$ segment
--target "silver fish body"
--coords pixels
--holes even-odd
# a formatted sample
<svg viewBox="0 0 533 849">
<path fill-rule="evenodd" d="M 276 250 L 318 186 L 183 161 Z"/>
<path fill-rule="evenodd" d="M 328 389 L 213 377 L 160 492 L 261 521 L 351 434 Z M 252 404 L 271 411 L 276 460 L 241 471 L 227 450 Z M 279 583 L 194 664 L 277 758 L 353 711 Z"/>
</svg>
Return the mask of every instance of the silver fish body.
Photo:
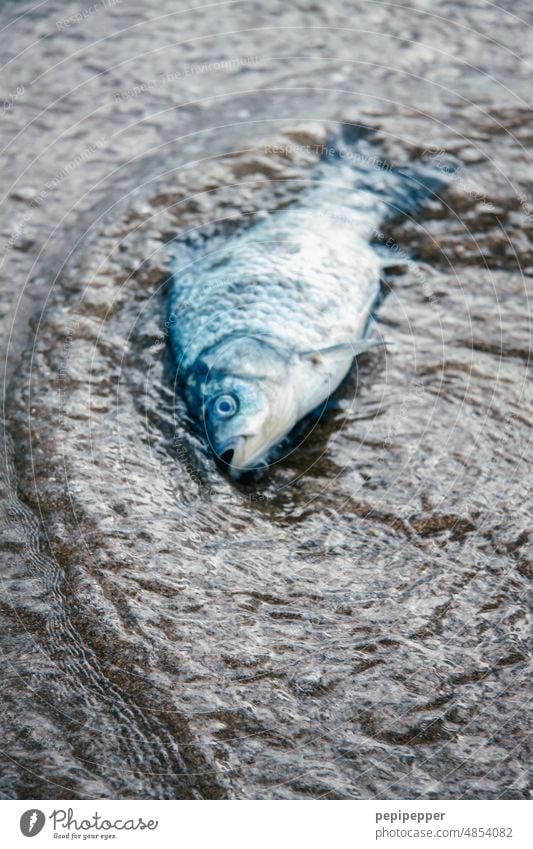
<svg viewBox="0 0 533 849">
<path fill-rule="evenodd" d="M 179 377 L 190 411 L 200 424 L 213 451 L 234 475 L 265 465 L 271 451 L 299 421 L 326 400 L 334 392 L 350 368 L 355 355 L 365 348 L 372 310 L 380 294 L 380 258 L 370 243 L 373 235 L 387 214 L 394 191 L 385 193 L 357 185 L 353 169 L 342 162 L 324 167 L 320 178 L 299 204 L 275 213 L 233 237 L 186 258 L 178 252 L 174 261 L 169 310 L 171 340 Z M 385 175 L 395 191 L 401 178 Z"/>
</svg>

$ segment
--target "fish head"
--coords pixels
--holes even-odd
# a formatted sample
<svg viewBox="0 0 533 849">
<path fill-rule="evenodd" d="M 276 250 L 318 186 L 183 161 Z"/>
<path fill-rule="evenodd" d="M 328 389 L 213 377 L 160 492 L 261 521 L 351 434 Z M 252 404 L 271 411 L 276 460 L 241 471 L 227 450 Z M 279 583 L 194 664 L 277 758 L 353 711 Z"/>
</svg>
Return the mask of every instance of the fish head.
<svg viewBox="0 0 533 849">
<path fill-rule="evenodd" d="M 268 453 L 292 428 L 298 419 L 298 409 L 291 380 L 290 357 L 262 339 L 238 336 L 225 339 L 201 356 L 204 373 L 201 388 L 201 406 L 203 422 L 210 448 L 234 478 L 244 472 L 266 466 Z"/>
</svg>

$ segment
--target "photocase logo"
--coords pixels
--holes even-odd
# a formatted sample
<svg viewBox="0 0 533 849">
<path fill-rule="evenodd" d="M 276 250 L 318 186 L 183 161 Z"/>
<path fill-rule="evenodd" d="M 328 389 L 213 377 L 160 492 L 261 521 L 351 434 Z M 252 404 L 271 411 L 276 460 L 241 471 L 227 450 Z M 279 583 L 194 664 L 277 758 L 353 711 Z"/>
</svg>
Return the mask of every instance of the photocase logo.
<svg viewBox="0 0 533 849">
<path fill-rule="evenodd" d="M 46 818 L 43 812 L 37 809 L 31 809 L 22 814 L 20 821 L 20 828 L 23 835 L 27 837 L 33 837 L 40 833 L 45 823 Z"/>
</svg>

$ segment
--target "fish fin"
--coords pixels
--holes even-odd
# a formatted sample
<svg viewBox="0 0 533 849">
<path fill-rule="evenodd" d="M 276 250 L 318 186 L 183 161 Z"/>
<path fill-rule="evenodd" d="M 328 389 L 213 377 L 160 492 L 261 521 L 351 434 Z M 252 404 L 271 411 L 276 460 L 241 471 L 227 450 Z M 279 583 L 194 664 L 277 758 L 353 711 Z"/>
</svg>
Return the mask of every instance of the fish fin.
<svg viewBox="0 0 533 849">
<path fill-rule="evenodd" d="M 332 356 L 345 356 L 350 352 L 354 358 L 360 354 L 378 347 L 384 347 L 388 344 L 382 339 L 360 339 L 352 343 L 345 343 L 331 346 L 326 348 L 297 352 L 300 358 L 318 364 L 325 358 Z"/>
<path fill-rule="evenodd" d="M 414 260 L 404 252 L 403 253 L 397 249 L 389 248 L 385 245 L 373 244 L 374 250 L 378 257 L 381 269 L 386 270 L 391 268 L 408 269 L 409 267 L 414 265 Z M 379 234 L 381 238 L 383 234 Z"/>
</svg>

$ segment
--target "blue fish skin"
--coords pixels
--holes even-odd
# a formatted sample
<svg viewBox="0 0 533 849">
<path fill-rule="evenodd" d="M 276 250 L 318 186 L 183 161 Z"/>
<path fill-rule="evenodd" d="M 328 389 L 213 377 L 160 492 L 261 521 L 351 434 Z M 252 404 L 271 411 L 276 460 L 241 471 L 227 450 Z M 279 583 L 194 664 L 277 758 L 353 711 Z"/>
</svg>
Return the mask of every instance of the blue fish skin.
<svg viewBox="0 0 533 849">
<path fill-rule="evenodd" d="M 314 184 L 298 204 L 274 213 L 239 234 L 186 258 L 178 251 L 173 262 L 169 314 L 170 335 L 179 377 L 190 411 L 204 431 L 211 449 L 233 475 L 264 466 L 272 449 L 304 417 L 329 397 L 349 371 L 355 355 L 365 348 L 371 312 L 380 295 L 380 258 L 369 242 L 385 217 L 420 205 L 420 199 L 437 187 L 437 176 L 428 168 L 406 172 L 355 169 L 341 158 L 320 166 Z"/>
</svg>

